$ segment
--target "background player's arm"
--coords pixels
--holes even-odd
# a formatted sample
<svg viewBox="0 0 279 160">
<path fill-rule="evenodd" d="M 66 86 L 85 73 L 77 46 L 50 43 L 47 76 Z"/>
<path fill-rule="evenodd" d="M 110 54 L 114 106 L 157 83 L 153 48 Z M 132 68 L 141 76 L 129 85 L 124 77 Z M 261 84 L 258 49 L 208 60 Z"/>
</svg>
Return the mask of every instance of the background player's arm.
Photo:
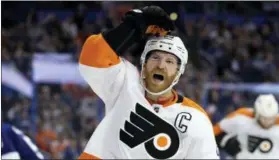
<svg viewBox="0 0 279 160">
<path fill-rule="evenodd" d="M 240 143 L 238 141 L 236 133 L 227 131 L 225 131 L 220 127 L 220 123 L 214 126 L 214 129 L 216 141 L 219 148 L 224 150 L 225 151 L 230 155 L 232 156 L 236 156 L 241 150 L 240 147 Z M 234 126 L 233 122 L 227 124 L 232 124 L 226 127 L 234 129 L 233 125 Z M 226 123 L 227 120 L 225 120 L 221 123 Z"/>
<path fill-rule="evenodd" d="M 190 151 L 187 156 L 186 158 L 189 159 L 220 159 L 219 154 L 219 152 L 214 135 L 214 133 L 212 125 L 209 119 L 204 115 L 205 116 L 201 117 L 202 120 L 192 127 L 195 127 L 196 137 L 194 137 L 193 142 L 194 143 L 191 143 Z"/>
<path fill-rule="evenodd" d="M 237 139 L 237 130 L 239 129 L 240 125 L 239 126 L 241 119 L 242 116 L 246 116 L 251 117 L 253 113 L 250 109 L 245 108 L 241 108 L 236 111 L 232 113 L 227 116 L 222 120 L 214 126 L 214 133 L 216 138 L 216 142 L 217 142 L 219 148 L 224 150 L 229 154 L 232 156 L 235 156 L 241 151 L 240 144 Z"/>
</svg>

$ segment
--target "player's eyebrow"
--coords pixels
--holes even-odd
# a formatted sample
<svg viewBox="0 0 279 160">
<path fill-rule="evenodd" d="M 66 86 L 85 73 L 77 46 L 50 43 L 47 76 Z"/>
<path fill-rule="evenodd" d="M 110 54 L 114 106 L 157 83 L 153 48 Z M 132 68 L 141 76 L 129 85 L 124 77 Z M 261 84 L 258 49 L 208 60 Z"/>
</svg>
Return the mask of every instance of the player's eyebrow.
<svg viewBox="0 0 279 160">
<path fill-rule="evenodd" d="M 177 63 L 179 62 L 179 59 L 174 55 L 170 53 L 167 53 L 167 58 L 165 59 L 170 60 L 174 62 Z"/>
<path fill-rule="evenodd" d="M 173 56 L 166 57 L 168 58 L 166 59 L 171 60 L 175 62 L 177 61 L 177 58 Z"/>
</svg>

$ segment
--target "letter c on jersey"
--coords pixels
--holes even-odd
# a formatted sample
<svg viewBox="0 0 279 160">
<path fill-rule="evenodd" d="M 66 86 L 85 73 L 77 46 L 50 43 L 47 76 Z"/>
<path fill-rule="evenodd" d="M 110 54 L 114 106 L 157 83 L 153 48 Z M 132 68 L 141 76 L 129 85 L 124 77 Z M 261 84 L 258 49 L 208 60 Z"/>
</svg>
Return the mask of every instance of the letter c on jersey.
<svg viewBox="0 0 279 160">
<path fill-rule="evenodd" d="M 186 132 L 188 127 L 187 128 L 188 124 L 192 118 L 192 115 L 191 114 L 186 112 L 181 112 L 183 113 L 179 113 L 176 118 L 175 121 L 175 126 L 180 132 L 184 133 Z"/>
<path fill-rule="evenodd" d="M 135 113 L 131 111 L 130 118 L 130 122 L 126 121 L 124 125 L 124 130 L 120 129 L 120 140 L 131 148 L 133 148 L 143 143 L 148 154 L 152 157 L 156 159 L 167 159 L 175 155 L 178 150 L 179 146 L 179 139 L 178 134 L 176 130 L 173 126 L 156 115 L 141 105 L 137 103 L 135 109 Z"/>
</svg>

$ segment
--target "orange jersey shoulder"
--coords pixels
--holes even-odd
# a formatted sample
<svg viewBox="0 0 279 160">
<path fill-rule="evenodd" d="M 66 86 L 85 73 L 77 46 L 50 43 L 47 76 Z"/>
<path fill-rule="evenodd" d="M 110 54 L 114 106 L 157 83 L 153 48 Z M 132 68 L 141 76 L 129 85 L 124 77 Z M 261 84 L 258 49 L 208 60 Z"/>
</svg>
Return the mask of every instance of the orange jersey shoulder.
<svg viewBox="0 0 279 160">
<path fill-rule="evenodd" d="M 182 104 L 184 106 L 190 107 L 195 109 L 202 113 L 207 117 L 209 118 L 209 117 L 205 110 L 198 104 L 192 100 L 188 98 L 184 97 Z"/>
</svg>

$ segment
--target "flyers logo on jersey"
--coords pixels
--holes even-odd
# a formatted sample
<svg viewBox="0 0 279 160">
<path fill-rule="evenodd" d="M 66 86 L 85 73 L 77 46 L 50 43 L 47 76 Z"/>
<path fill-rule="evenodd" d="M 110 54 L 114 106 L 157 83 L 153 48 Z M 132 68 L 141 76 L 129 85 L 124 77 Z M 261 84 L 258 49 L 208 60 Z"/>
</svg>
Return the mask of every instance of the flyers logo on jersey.
<svg viewBox="0 0 279 160">
<path fill-rule="evenodd" d="M 271 140 L 258 137 L 254 136 L 249 136 L 248 139 L 248 149 L 252 154 L 256 149 L 260 148 L 258 149 L 263 153 L 267 153 L 271 151 L 273 147 L 273 144 Z"/>
<path fill-rule="evenodd" d="M 130 118 L 130 122 L 126 121 L 124 125 L 124 130 L 120 129 L 120 140 L 131 148 L 133 148 L 143 143 L 148 154 L 152 157 L 156 159 L 166 159 L 172 157 L 178 151 L 179 145 L 179 139 L 178 134 L 176 130 L 173 126 L 162 119 L 144 107 L 137 103 L 135 109 L 135 113 L 131 111 Z"/>
</svg>

